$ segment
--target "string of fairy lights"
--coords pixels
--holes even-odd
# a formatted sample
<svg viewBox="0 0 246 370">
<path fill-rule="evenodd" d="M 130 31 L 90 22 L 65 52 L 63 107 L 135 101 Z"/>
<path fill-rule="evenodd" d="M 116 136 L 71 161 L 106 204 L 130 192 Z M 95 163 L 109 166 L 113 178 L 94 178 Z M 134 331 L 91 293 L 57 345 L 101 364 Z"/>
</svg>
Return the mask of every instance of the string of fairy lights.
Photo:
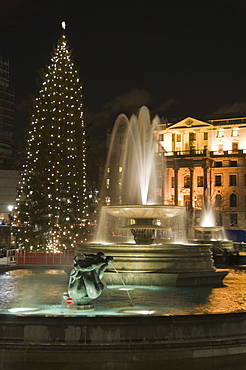
<svg viewBox="0 0 246 370">
<path fill-rule="evenodd" d="M 86 134 L 84 125 L 82 88 L 78 70 L 75 65 L 67 43 L 66 31 L 63 31 L 58 43 L 51 56 L 51 63 L 47 66 L 47 71 L 44 75 L 39 95 L 35 100 L 31 118 L 31 123 L 27 142 L 25 163 L 23 167 L 22 179 L 17 200 L 17 210 L 15 224 L 21 226 L 17 232 L 19 236 L 18 242 L 24 249 L 27 245 L 31 249 L 43 249 L 57 251 L 66 248 L 73 248 L 77 242 L 81 241 L 81 233 L 88 217 L 88 211 L 86 173 Z"/>
</svg>

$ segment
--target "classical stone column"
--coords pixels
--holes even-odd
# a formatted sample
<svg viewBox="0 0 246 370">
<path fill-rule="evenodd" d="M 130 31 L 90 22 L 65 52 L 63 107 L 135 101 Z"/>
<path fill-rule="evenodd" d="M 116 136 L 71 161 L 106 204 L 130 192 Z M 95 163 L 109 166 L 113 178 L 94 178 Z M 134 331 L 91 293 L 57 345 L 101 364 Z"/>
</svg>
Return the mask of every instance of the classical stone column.
<svg viewBox="0 0 246 370">
<path fill-rule="evenodd" d="M 208 171 L 208 167 L 205 165 L 203 168 L 203 193 L 204 205 L 206 208 L 207 204 L 206 189 L 208 188 L 207 175 Z"/>
<path fill-rule="evenodd" d="M 190 208 L 193 209 L 193 182 L 194 168 L 189 168 L 190 172 Z"/>
<path fill-rule="evenodd" d="M 207 174 L 208 170 L 207 166 L 204 166 L 203 169 L 203 179 L 204 177 L 203 184 L 204 192 L 205 194 L 205 190 L 207 189 Z"/>
<path fill-rule="evenodd" d="M 174 205 L 177 206 L 178 206 L 178 174 L 179 168 L 174 168 Z"/>
</svg>

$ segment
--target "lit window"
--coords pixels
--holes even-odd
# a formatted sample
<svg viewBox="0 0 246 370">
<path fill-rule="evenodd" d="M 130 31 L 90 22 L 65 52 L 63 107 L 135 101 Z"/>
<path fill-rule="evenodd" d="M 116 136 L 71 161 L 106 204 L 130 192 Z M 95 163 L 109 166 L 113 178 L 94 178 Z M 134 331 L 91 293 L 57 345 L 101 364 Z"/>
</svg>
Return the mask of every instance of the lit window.
<svg viewBox="0 0 246 370">
<path fill-rule="evenodd" d="M 224 137 L 224 129 L 219 129 L 217 132 L 217 137 L 219 138 Z"/>
<path fill-rule="evenodd" d="M 111 172 L 111 168 L 109 166 L 107 169 L 107 173 L 110 173 Z"/>
<path fill-rule="evenodd" d="M 109 189 L 110 187 L 110 180 L 108 177 L 106 180 L 106 188 Z"/>
<path fill-rule="evenodd" d="M 233 137 L 239 136 L 239 128 L 233 128 L 231 134 L 232 138 Z"/>
<path fill-rule="evenodd" d="M 107 206 L 110 205 L 111 200 L 109 196 L 107 196 L 106 195 L 105 200 Z"/>
<path fill-rule="evenodd" d="M 118 172 L 122 173 L 120 172 L 122 172 L 122 167 L 119 167 Z"/>
</svg>

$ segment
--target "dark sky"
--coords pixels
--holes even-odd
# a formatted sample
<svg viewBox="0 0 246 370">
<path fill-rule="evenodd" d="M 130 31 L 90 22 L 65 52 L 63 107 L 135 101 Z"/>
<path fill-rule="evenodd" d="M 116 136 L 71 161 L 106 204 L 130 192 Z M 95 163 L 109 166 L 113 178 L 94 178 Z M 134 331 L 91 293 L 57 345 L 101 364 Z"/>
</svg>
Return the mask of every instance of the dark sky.
<svg viewBox="0 0 246 370">
<path fill-rule="evenodd" d="M 15 89 L 18 133 L 27 123 L 27 113 L 31 94 L 37 95 L 37 71 L 49 64 L 51 51 L 61 34 L 60 22 L 66 20 L 69 45 L 73 50 L 75 60 L 80 69 L 80 75 L 84 88 L 85 104 L 88 110 L 88 118 L 93 124 L 93 128 L 100 138 L 105 137 L 105 129 L 112 126 L 119 113 L 132 114 L 144 103 L 150 108 L 152 114 L 156 113 L 167 118 L 191 116 L 195 117 L 220 112 L 240 111 L 246 114 L 246 0 L 100 0 L 0 0 L 0 53 L 4 59 L 10 59 L 10 71 L 11 87 Z"/>
</svg>

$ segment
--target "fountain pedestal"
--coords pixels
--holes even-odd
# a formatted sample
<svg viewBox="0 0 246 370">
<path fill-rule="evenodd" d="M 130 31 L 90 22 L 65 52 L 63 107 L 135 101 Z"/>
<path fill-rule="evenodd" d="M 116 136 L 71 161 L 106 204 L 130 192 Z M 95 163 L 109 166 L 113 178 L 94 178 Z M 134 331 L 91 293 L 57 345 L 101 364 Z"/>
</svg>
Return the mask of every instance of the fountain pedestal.
<svg viewBox="0 0 246 370">
<path fill-rule="evenodd" d="M 143 218 L 135 218 L 135 224 L 130 226 L 127 226 L 128 229 L 129 227 L 136 243 L 137 244 L 141 245 L 148 244 L 152 244 L 154 236 L 155 230 L 153 224 L 153 219 L 147 218 L 141 219 Z"/>
</svg>

